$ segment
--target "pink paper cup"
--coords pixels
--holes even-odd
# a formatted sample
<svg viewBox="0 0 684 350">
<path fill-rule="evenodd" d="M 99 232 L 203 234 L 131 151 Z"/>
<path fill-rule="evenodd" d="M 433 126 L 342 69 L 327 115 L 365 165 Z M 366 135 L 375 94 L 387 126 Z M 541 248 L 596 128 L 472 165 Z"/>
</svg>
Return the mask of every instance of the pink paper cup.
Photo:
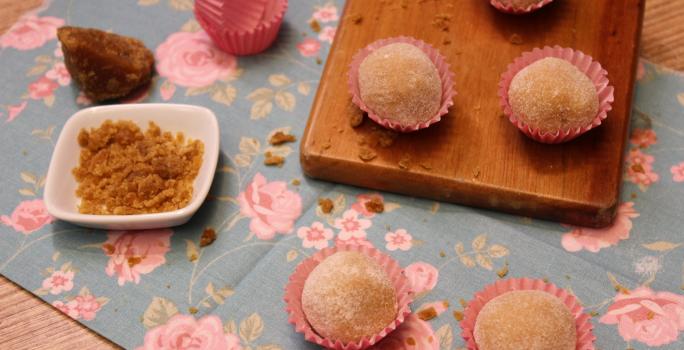
<svg viewBox="0 0 684 350">
<path fill-rule="evenodd" d="M 501 280 L 489 285 L 482 290 L 476 293 L 465 309 L 464 318 L 460 323 L 462 330 L 462 336 L 465 341 L 467 348 L 471 350 L 477 350 L 478 348 L 474 338 L 474 333 L 475 323 L 478 315 L 486 303 L 498 296 L 510 291 L 521 290 L 536 290 L 545 292 L 555 296 L 563 302 L 575 319 L 577 337 L 576 350 L 594 350 L 594 342 L 596 338 L 593 333 L 593 326 L 590 321 L 590 315 L 583 313 L 583 309 L 578 300 L 571 294 L 564 289 L 559 288 L 551 283 L 547 283 L 542 280 L 525 278 L 513 278 L 509 279 Z"/>
<path fill-rule="evenodd" d="M 505 13 L 513 14 L 517 15 L 531 13 L 554 1 L 552 0 L 544 0 L 534 4 L 527 6 L 529 7 L 523 8 L 517 7 L 513 5 L 509 4 L 505 4 L 500 0 L 490 0 L 490 4 L 498 10 Z"/>
<path fill-rule="evenodd" d="M 276 38 L 282 23 L 288 4 L 288 0 L 267 0 L 261 21 L 256 27 L 245 31 L 231 31 L 225 25 L 225 20 L 223 17 L 218 24 L 212 14 L 204 10 L 203 6 L 195 6 L 195 16 L 199 23 L 219 48 L 231 54 L 240 56 L 245 55 L 253 55 L 261 52 L 270 47 Z"/>
<path fill-rule="evenodd" d="M 612 108 L 611 104 L 614 100 L 614 87 L 610 86 L 606 70 L 602 68 L 600 64 L 589 56 L 580 51 L 558 46 L 550 47 L 536 48 L 529 52 L 524 53 L 510 64 L 502 75 L 499 84 L 498 94 L 500 98 L 500 104 L 504 113 L 513 124 L 522 132 L 529 137 L 541 143 L 555 144 L 569 141 L 602 124 L 603 120 L 607 118 L 607 114 Z M 554 57 L 566 60 L 577 68 L 593 82 L 599 98 L 599 108 L 596 116 L 588 125 L 574 129 L 560 130 L 553 133 L 543 132 L 526 124 L 521 118 L 514 113 L 510 105 L 508 94 L 508 90 L 515 75 L 524 68 L 533 63 L 547 57 Z"/>
<path fill-rule="evenodd" d="M 370 44 L 356 53 L 351 62 L 348 74 L 348 88 L 352 97 L 352 102 L 357 105 L 360 109 L 367 113 L 369 118 L 386 128 L 401 132 L 410 132 L 426 128 L 435 123 L 439 122 L 442 116 L 448 112 L 449 107 L 453 105 L 453 96 L 457 95 L 453 87 L 453 75 L 445 58 L 432 46 L 420 40 L 410 37 L 401 36 L 391 38 L 381 39 Z M 360 96 L 358 81 L 358 74 L 359 68 L 364 59 L 375 50 L 382 47 L 394 43 L 407 43 L 416 46 L 426 54 L 436 67 L 441 81 L 442 93 L 440 109 L 431 119 L 414 125 L 403 125 L 393 120 L 384 118 L 374 113 L 363 101 Z"/>
<path fill-rule="evenodd" d="M 377 343 L 382 339 L 401 325 L 411 312 L 409 305 L 413 297 L 408 280 L 403 274 L 402 268 L 394 259 L 372 247 L 353 245 L 339 245 L 334 247 L 322 249 L 311 257 L 301 262 L 290 277 L 285 289 L 284 300 L 286 304 L 286 310 L 289 314 L 288 321 L 294 325 L 296 332 L 303 333 L 306 340 L 330 349 L 345 350 L 358 350 L 365 349 Z M 370 337 L 365 337 L 357 342 L 344 344 L 340 341 L 322 337 L 315 332 L 307 321 L 302 308 L 301 299 L 304 284 L 308 276 L 318 264 L 326 258 L 339 251 L 355 251 L 366 255 L 375 260 L 385 271 L 393 283 L 397 294 L 398 311 L 396 319 L 380 332 Z"/>
<path fill-rule="evenodd" d="M 270 2 L 266 0 L 203 0 L 206 1 L 218 1 L 222 2 L 222 12 L 225 29 L 230 32 L 245 32 L 256 28 L 261 22 L 265 13 L 266 9 Z"/>
</svg>

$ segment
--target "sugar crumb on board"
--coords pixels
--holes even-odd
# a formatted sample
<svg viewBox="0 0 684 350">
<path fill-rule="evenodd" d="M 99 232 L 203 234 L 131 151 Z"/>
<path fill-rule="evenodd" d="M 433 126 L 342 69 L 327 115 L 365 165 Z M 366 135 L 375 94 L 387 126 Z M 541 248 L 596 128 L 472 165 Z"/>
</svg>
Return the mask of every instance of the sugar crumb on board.
<svg viewBox="0 0 684 350">
<path fill-rule="evenodd" d="M 321 146 L 322 150 L 326 150 L 331 148 L 332 145 L 330 141 L 327 141 L 321 144 Z"/>
<path fill-rule="evenodd" d="M 511 35 L 509 39 L 509 42 L 514 45 L 521 45 L 524 43 L 522 37 L 518 34 L 515 33 Z"/>
<path fill-rule="evenodd" d="M 352 23 L 358 25 L 362 23 L 363 21 L 363 17 L 362 15 L 357 13 L 358 14 L 350 14 L 349 19 Z"/>
<path fill-rule="evenodd" d="M 451 19 L 451 15 L 443 13 L 439 13 L 434 16 L 434 17 L 432 21 L 432 25 L 439 29 L 443 31 L 449 31 L 449 23 Z"/>
<path fill-rule="evenodd" d="M 377 157 L 377 153 L 372 150 L 364 147 L 360 149 L 358 154 L 359 158 L 365 162 L 371 161 Z"/>
<path fill-rule="evenodd" d="M 216 232 L 213 228 L 209 227 L 208 227 L 203 230 L 203 231 L 200 237 L 199 245 L 200 247 L 204 247 L 210 245 L 216 240 L 217 236 Z"/>
<path fill-rule="evenodd" d="M 270 145 L 280 145 L 284 143 L 291 142 L 296 142 L 296 138 L 294 135 L 288 134 L 285 133 L 281 131 L 278 131 L 272 135 L 269 140 Z"/>
<path fill-rule="evenodd" d="M 359 127 L 363 122 L 364 121 L 364 117 L 362 113 L 358 112 L 354 113 L 353 113 L 350 118 L 350 126 L 353 128 Z"/>
<path fill-rule="evenodd" d="M 270 152 L 265 152 L 264 156 L 264 165 L 271 166 L 276 166 L 281 167 L 284 163 L 285 159 L 281 156 L 274 155 Z"/>
<path fill-rule="evenodd" d="M 329 198 L 319 198 L 318 200 L 318 204 L 324 214 L 328 214 L 332 212 L 334 208 L 334 204 L 332 200 Z"/>
<path fill-rule="evenodd" d="M 428 171 L 432 170 L 432 166 L 428 164 L 424 163 L 421 163 L 420 165 L 423 169 Z"/>
<path fill-rule="evenodd" d="M 407 170 L 410 168 L 411 162 L 410 158 L 408 155 L 404 155 L 399 161 L 398 163 L 398 167 L 403 170 Z"/>
</svg>

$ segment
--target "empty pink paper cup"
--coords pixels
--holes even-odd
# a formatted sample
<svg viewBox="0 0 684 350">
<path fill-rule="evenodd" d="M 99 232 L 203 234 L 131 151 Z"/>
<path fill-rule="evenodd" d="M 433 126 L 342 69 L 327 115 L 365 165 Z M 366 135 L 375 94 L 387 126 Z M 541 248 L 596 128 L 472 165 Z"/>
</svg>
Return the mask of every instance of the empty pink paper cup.
<svg viewBox="0 0 684 350">
<path fill-rule="evenodd" d="M 527 5 L 520 6 L 519 4 L 515 4 L 515 0 L 490 0 L 490 4 L 498 10 L 505 13 L 514 14 L 526 14 L 535 11 L 552 2 L 554 0 L 541 0 L 531 4 Z"/>
<path fill-rule="evenodd" d="M 610 86 L 606 70 L 589 56 L 580 51 L 558 46 L 537 48 L 529 52 L 525 52 L 507 67 L 500 80 L 498 94 L 500 98 L 500 104 L 504 113 L 513 124 L 522 132 L 529 137 L 541 143 L 554 144 L 569 141 L 602 124 L 603 120 L 607 118 L 607 114 L 612 108 L 611 104 L 614 100 L 614 87 Z M 566 60 L 587 76 L 593 83 L 596 89 L 599 100 L 599 107 L 596 117 L 587 125 L 575 129 L 561 130 L 551 133 L 542 131 L 527 124 L 513 112 L 509 102 L 508 91 L 512 80 L 519 71 L 531 64 L 546 57 L 554 57 Z"/>
<path fill-rule="evenodd" d="M 238 32 L 251 30 L 257 27 L 261 22 L 264 16 L 267 5 L 269 5 L 269 1 L 265 0 L 222 0 L 222 9 L 225 29 L 230 32 Z M 205 0 L 208 1 L 219 1 L 217 0 Z"/>
<path fill-rule="evenodd" d="M 338 246 L 323 249 L 300 263 L 290 277 L 285 289 L 284 301 L 286 302 L 286 310 L 289 314 L 288 321 L 294 325 L 296 332 L 303 333 L 306 340 L 312 342 L 329 349 L 344 350 L 358 350 L 365 349 L 377 343 L 400 326 L 411 313 L 409 305 L 413 296 L 411 292 L 409 282 L 403 274 L 401 266 L 389 256 L 372 247 L 356 245 L 336 245 Z M 394 321 L 377 334 L 363 338 L 357 342 L 344 343 L 340 341 L 322 337 L 316 333 L 306 319 L 302 306 L 301 299 L 305 281 L 314 268 L 326 258 L 340 251 L 353 251 L 361 253 L 375 260 L 386 272 L 393 284 L 397 294 L 397 315 Z"/>
<path fill-rule="evenodd" d="M 593 333 L 593 326 L 590 321 L 591 316 L 583 312 L 583 308 L 575 296 L 571 294 L 567 291 L 556 286 L 538 279 L 520 278 L 513 278 L 509 279 L 501 280 L 489 285 L 482 290 L 476 293 L 465 309 L 464 318 L 460 323 L 462 330 L 462 336 L 469 350 L 477 350 L 478 348 L 474 338 L 474 332 L 476 320 L 478 315 L 486 303 L 498 296 L 511 291 L 522 290 L 534 290 L 546 292 L 558 298 L 568 309 L 575 319 L 576 333 L 577 337 L 576 346 L 576 350 L 594 350 L 594 342 L 596 338 Z"/>
<path fill-rule="evenodd" d="M 453 74 L 444 56 L 441 55 L 438 50 L 423 41 L 410 37 L 402 36 L 378 40 L 370 44 L 355 54 L 350 65 L 348 76 L 348 88 L 352 97 L 352 102 L 367 114 L 370 119 L 386 128 L 401 132 L 410 132 L 426 128 L 435 123 L 439 122 L 442 116 L 448 112 L 449 107 L 453 105 L 453 98 L 456 94 L 453 84 Z M 394 43 L 407 43 L 415 46 L 424 52 L 436 67 L 441 81 L 442 92 L 440 108 L 434 116 L 426 121 L 412 125 L 403 125 L 396 121 L 385 118 L 373 112 L 363 101 L 360 95 L 359 89 L 358 78 L 359 68 L 364 59 L 374 51 L 382 47 Z"/>
</svg>

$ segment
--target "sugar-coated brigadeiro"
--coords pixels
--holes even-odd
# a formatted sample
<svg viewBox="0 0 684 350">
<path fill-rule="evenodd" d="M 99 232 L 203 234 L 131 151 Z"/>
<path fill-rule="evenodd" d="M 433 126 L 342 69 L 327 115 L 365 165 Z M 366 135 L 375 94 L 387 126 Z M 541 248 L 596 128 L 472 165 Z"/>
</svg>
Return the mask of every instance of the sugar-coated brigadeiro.
<svg viewBox="0 0 684 350">
<path fill-rule="evenodd" d="M 420 49 L 413 45 L 405 43 L 394 43 L 382 47 L 375 50 L 363 60 L 359 67 L 358 82 L 361 99 L 372 111 L 380 117 L 398 122 L 403 126 L 411 126 L 429 120 L 435 116 L 439 110 L 441 102 L 441 82 L 437 68 L 427 55 Z"/>
<path fill-rule="evenodd" d="M 307 321 L 320 336 L 345 343 L 358 341 L 365 336 L 370 337 L 386 328 L 396 317 L 398 309 L 396 291 L 389 277 L 380 265 L 371 258 L 359 252 L 345 251 L 335 253 L 324 260 L 310 273 L 305 282 L 302 294 L 302 307 Z"/>
<path fill-rule="evenodd" d="M 537 61 L 524 68 L 515 75 L 511 82 L 508 92 L 509 102 L 514 115 L 531 127 L 547 133 L 554 133 L 558 131 L 565 131 L 587 126 L 594 120 L 597 115 L 599 107 L 598 91 L 589 77 L 568 61 L 553 57 L 548 57 Z"/>
<path fill-rule="evenodd" d="M 517 350 L 521 349 L 534 350 L 574 350 L 576 346 L 576 327 L 574 318 L 569 310 L 560 299 L 553 295 L 542 291 L 534 290 L 521 290 L 504 293 L 487 302 L 477 316 L 474 329 L 474 338 L 479 350 Z"/>
</svg>

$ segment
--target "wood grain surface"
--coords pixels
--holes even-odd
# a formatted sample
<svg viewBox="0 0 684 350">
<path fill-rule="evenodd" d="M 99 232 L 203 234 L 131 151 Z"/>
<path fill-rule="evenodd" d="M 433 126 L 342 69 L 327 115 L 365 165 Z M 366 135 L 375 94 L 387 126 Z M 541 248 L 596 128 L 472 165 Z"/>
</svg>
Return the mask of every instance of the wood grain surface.
<svg viewBox="0 0 684 350">
<path fill-rule="evenodd" d="M 616 212 L 622 173 L 622 161 L 628 128 L 643 4 L 643 0 L 610 0 L 602 1 L 566 0 L 554 2 L 535 13 L 524 16 L 513 16 L 495 11 L 486 1 L 437 1 L 391 2 L 348 0 L 329 58 L 321 78 L 301 147 L 301 162 L 304 172 L 311 177 L 368 188 L 492 209 L 583 226 L 602 227 L 610 224 Z M 523 53 L 548 44 L 574 48 L 590 55 L 609 72 L 610 83 L 615 89 L 612 109 L 601 126 L 570 142 L 556 145 L 545 145 L 527 138 L 502 115 L 497 89 L 501 75 L 509 64 Z M 378 133 L 376 124 L 368 120 L 359 128 L 350 127 L 350 116 L 361 113 L 350 101 L 347 84 L 347 70 L 356 51 L 377 40 L 403 35 L 421 39 L 439 50 L 455 73 L 454 87 L 459 93 L 453 98 L 454 104 L 440 122 L 424 130 L 397 135 L 390 147 L 374 145 Z M 378 155 L 370 161 L 361 160 L 360 154 L 364 149 Z M 364 15 L 360 24 L 350 20 L 360 14 Z"/>
<path fill-rule="evenodd" d="M 84 326 L 66 316 L 5 278 L 0 276 L 0 347 L 12 349 L 118 349 L 118 347 L 104 339 Z M 642 39 L 642 56 L 654 62 L 666 65 L 673 69 L 684 70 L 684 23 L 681 19 L 684 11 L 684 0 L 647 0 Z M 21 13 L 36 5 L 41 0 L 0 0 L 0 33 L 7 29 Z"/>
</svg>

